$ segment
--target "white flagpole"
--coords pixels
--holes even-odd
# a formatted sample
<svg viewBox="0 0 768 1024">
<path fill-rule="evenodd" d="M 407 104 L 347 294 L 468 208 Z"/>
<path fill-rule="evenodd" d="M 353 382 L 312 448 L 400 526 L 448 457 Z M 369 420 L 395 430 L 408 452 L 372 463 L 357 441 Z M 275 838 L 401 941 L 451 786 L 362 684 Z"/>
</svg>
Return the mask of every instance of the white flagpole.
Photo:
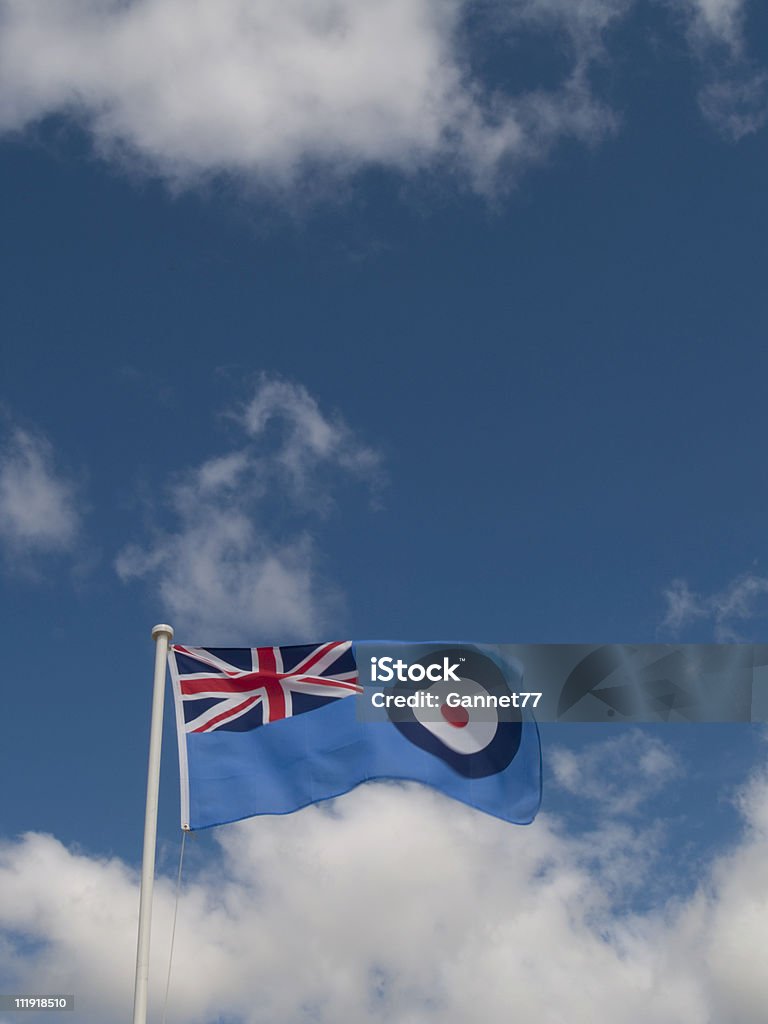
<svg viewBox="0 0 768 1024">
<path fill-rule="evenodd" d="M 168 647 L 174 635 L 173 628 L 166 624 L 157 624 L 152 630 L 152 637 L 156 642 L 152 711 L 151 720 L 146 803 L 137 946 L 133 1024 L 146 1024 L 152 897 L 155 868 L 158 798 L 166 669 Z"/>
</svg>

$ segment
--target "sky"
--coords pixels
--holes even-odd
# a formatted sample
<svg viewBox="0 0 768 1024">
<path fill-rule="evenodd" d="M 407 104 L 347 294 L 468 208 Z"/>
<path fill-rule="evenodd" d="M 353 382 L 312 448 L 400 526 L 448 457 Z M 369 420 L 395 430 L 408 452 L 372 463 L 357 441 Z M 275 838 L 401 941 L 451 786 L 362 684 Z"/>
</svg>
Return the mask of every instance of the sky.
<svg viewBox="0 0 768 1024">
<path fill-rule="evenodd" d="M 768 492 L 759 446 L 768 429 L 765 272 L 768 231 L 768 9 L 754 0 L 281 0 L 0 0 L 0 580 L 6 671 L 0 826 L 0 992 L 74 992 L 77 1022 L 107 1024 L 128 1019 L 132 998 L 152 673 L 152 625 L 168 620 L 184 644 L 245 646 L 338 638 L 608 643 L 764 641 L 768 608 L 764 515 Z M 511 827 L 416 785 L 368 784 L 330 804 L 196 834 L 187 843 L 167 1019 L 188 1024 L 457 1024 L 472 1019 L 579 1024 L 758 1024 L 768 1001 L 768 736 L 765 725 L 543 725 L 544 805 L 533 826 Z M 164 730 L 150 1006 L 161 1019 L 180 840 L 176 744 L 168 706 Z"/>
</svg>

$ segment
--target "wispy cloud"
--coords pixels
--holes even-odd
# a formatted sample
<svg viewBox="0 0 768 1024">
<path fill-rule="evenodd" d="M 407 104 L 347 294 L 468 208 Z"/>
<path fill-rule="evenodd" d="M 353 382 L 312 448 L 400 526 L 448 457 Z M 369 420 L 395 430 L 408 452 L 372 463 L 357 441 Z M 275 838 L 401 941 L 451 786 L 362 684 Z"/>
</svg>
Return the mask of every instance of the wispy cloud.
<svg viewBox="0 0 768 1024">
<path fill-rule="evenodd" d="M 153 543 L 131 545 L 119 554 L 115 568 L 123 580 L 146 578 L 156 590 L 168 615 L 188 641 L 253 643 L 261 636 L 312 639 L 339 611 L 339 595 L 318 570 L 319 556 L 309 526 L 333 508 L 333 482 L 340 476 L 351 476 L 374 488 L 379 480 L 379 455 L 359 442 L 343 420 L 323 413 L 315 399 L 299 384 L 264 376 L 249 401 L 235 419 L 243 438 L 241 445 L 178 476 L 167 492 L 168 527 L 158 531 Z"/>
<path fill-rule="evenodd" d="M 213 1018 L 260 1024 L 266 1020 L 377 1023 L 387 1020 L 464 1024 L 469 1020 L 521 1019 L 589 1024 L 608 1020 L 623 1024 L 698 1024 L 706 1020 L 762 1024 L 768 1002 L 768 979 L 762 963 L 768 940 L 768 875 L 766 863 L 768 784 L 759 774 L 741 796 L 744 829 L 734 835 L 727 855 L 699 868 L 701 881 L 691 896 L 674 895 L 650 911 L 628 912 L 623 898 L 650 869 L 643 830 L 604 827 L 574 839 L 544 814 L 531 828 L 516 828 L 479 814 L 415 785 L 366 785 L 341 800 L 281 818 L 263 818 L 220 830 L 205 859 L 188 840 L 188 871 L 179 906 L 169 1023 L 200 1024 Z M 0 943 L 3 947 L 2 978 L 6 991 L 76 991 L 82 1024 L 115 1024 L 129 1016 L 137 901 L 137 876 L 122 863 L 67 849 L 50 836 L 31 834 L 0 846 Z M 153 927 L 152 1006 L 162 1002 L 173 901 L 173 880 L 158 879 Z M 616 868 L 606 886 L 606 860 Z"/>
<path fill-rule="evenodd" d="M 602 814 L 614 817 L 618 815 L 631 815 L 681 773 L 681 763 L 673 748 L 645 732 L 637 730 L 590 745 L 579 753 L 563 748 L 556 748 L 548 753 L 549 766 L 556 784 L 575 797 L 590 801 Z"/>
<path fill-rule="evenodd" d="M 726 138 L 736 141 L 761 129 L 768 121 L 768 73 L 750 55 L 745 30 L 748 0 L 661 0 L 681 14 L 687 35 L 704 81 L 698 95 L 700 109 L 705 118 Z"/>
<path fill-rule="evenodd" d="M 38 553 L 64 552 L 71 549 L 76 541 L 80 520 L 73 483 L 56 466 L 52 446 L 43 436 L 15 426 L 0 453 L 0 540 L 9 556 L 15 559 Z"/>
<path fill-rule="evenodd" d="M 372 448 L 362 445 L 340 418 L 331 418 L 322 413 L 316 401 L 303 386 L 282 380 L 264 378 L 240 418 L 248 437 L 262 439 L 272 424 L 281 432 L 272 458 L 290 480 L 297 495 L 312 489 L 323 466 L 337 466 L 356 477 L 373 482 L 378 481 L 380 457 Z"/>
<path fill-rule="evenodd" d="M 223 173 L 280 190 L 317 182 L 321 177 L 349 178 L 368 166 L 384 167 L 408 175 L 448 168 L 481 193 L 493 190 L 523 167 L 544 157 L 561 138 L 595 141 L 615 129 L 616 117 L 593 90 L 590 73 L 595 58 L 604 59 L 612 27 L 636 7 L 635 0 L 516 0 L 506 4 L 471 4 L 466 0 L 258 0 L 209 0 L 192 4 L 174 0 L 91 0 L 0 0 L 0 131 L 18 131 L 53 114 L 64 114 L 90 130 L 101 154 L 142 167 L 179 185 Z M 512 92 L 486 82 L 472 53 L 492 36 L 496 45 L 510 43 L 509 60 L 528 31 L 549 40 L 559 59 L 568 58 L 558 83 L 532 83 L 527 90 Z M 738 0 L 657 0 L 679 11 L 697 47 L 716 41 L 737 52 L 744 5 Z"/>
<path fill-rule="evenodd" d="M 709 45 L 715 42 L 728 46 L 734 52 L 740 51 L 743 44 L 743 27 L 746 11 L 746 0 L 671 0 L 672 5 L 683 11 L 688 18 L 688 29 L 694 41 L 700 45 Z"/>
<path fill-rule="evenodd" d="M 761 70 L 756 70 L 748 65 L 742 66 L 738 65 L 735 69 L 712 81 L 702 89 L 699 99 L 702 112 L 722 133 L 736 141 L 761 129 L 768 123 L 768 74 Z"/>
<path fill-rule="evenodd" d="M 745 573 L 732 580 L 720 591 L 707 595 L 692 591 L 684 579 L 674 579 L 664 593 L 666 604 L 666 613 L 661 626 L 677 634 L 686 627 L 702 621 L 711 623 L 716 641 L 722 642 L 734 642 L 745 639 L 739 634 L 739 627 L 747 622 L 768 615 L 768 605 L 762 600 L 768 593 L 768 578 L 751 573 Z"/>
</svg>

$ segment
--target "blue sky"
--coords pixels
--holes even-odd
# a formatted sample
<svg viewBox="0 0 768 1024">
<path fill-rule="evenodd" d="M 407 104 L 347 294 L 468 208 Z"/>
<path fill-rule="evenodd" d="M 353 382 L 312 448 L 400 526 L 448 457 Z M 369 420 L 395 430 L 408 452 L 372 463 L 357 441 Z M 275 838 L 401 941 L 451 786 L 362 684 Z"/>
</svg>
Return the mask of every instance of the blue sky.
<svg viewBox="0 0 768 1024">
<path fill-rule="evenodd" d="M 516 0 L 510 3 L 222 0 L 216 3 L 0 0 L 0 216 L 3 260 L 0 281 L 0 536 L 6 680 L 0 870 L 0 987 L 77 991 L 84 1021 L 124 1020 L 129 1005 L 145 779 L 153 623 L 168 619 L 187 643 L 239 644 L 333 637 L 471 638 L 486 642 L 761 641 L 768 608 L 764 516 L 768 495 L 759 442 L 765 433 L 768 98 L 768 12 L 748 0 Z M 766 756 L 760 726 L 630 729 L 552 726 L 544 730 L 547 782 L 543 814 L 531 829 L 507 829 L 421 791 L 369 786 L 327 810 L 242 825 L 192 842 L 172 1020 L 462 1020 L 471 1005 L 499 1020 L 513 990 L 525 987 L 527 1019 L 641 1021 L 759 1021 L 768 993 L 750 958 L 768 939 Z M 350 914 L 328 924 L 332 906 L 360 906 L 380 951 L 361 949 L 346 975 L 329 967 L 262 1010 L 252 1005 L 253 978 L 281 977 L 278 953 L 264 950 L 261 968 L 231 946 L 273 931 L 311 960 L 311 940 L 353 947 L 361 924 Z M 171 722 L 167 715 L 161 794 L 159 870 L 170 879 L 178 850 L 178 779 Z M 452 851 L 433 885 L 409 875 L 396 836 L 424 862 Z M 402 931 L 391 906 L 423 882 L 424 914 Z M 154 982 L 162 979 L 170 895 L 160 884 Z M 304 882 L 266 890 L 276 856 Z M 412 965 L 428 947 L 445 974 L 419 978 Z M 181 978 L 202 958 L 221 967 L 185 990 Z M 480 879 L 493 879 L 514 909 L 502 918 Z M 530 943 L 530 961 L 510 967 L 521 941 Z M 504 982 L 490 950 L 508 952 Z M 445 893 L 464 893 L 445 918 Z"/>
</svg>

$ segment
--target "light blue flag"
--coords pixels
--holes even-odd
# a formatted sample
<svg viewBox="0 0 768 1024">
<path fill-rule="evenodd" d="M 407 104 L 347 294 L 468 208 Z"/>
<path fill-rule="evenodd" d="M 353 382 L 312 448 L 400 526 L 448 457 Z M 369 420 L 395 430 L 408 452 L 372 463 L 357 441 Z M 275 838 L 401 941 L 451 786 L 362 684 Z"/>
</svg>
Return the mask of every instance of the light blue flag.
<svg viewBox="0 0 768 1024">
<path fill-rule="evenodd" d="M 512 823 L 531 823 L 541 802 L 541 760 L 537 726 L 524 709 L 515 706 L 519 679 L 516 667 L 470 645 L 377 643 L 342 641 L 315 645 L 248 648 L 195 648 L 173 645 L 169 657 L 175 699 L 182 791 L 182 827 L 195 830 L 262 814 L 284 814 L 345 793 L 363 782 L 380 779 L 410 780 L 428 785 L 455 799 Z"/>
</svg>

